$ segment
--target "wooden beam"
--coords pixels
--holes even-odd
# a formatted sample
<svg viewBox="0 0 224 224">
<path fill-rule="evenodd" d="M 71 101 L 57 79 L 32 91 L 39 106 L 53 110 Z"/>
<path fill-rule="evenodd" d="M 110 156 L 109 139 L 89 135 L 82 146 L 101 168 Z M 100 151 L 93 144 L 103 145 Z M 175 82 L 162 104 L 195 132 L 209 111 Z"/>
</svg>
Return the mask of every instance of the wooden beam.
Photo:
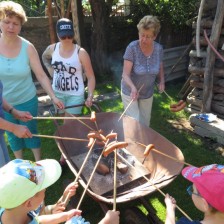
<svg viewBox="0 0 224 224">
<path fill-rule="evenodd" d="M 207 51 L 206 65 L 205 67 L 204 80 L 203 89 L 202 112 L 210 112 L 211 110 L 211 104 L 213 93 L 213 79 L 214 65 L 216 56 L 214 52 L 212 50 L 210 46 L 208 46 Z M 215 18 L 213 23 L 211 37 L 210 36 L 210 41 L 215 48 L 217 48 L 221 31 L 223 21 L 224 11 L 224 1 L 222 0 L 218 0 L 218 1 Z"/>
</svg>

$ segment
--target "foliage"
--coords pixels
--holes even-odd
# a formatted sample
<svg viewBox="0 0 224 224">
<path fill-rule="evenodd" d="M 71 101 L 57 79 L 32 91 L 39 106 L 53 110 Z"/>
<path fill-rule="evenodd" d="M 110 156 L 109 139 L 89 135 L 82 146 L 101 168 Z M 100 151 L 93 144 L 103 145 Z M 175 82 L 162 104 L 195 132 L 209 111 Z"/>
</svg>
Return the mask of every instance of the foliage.
<svg viewBox="0 0 224 224">
<path fill-rule="evenodd" d="M 25 10 L 28 17 L 44 16 L 45 14 L 45 4 L 46 4 L 44 0 L 28 0 L 30 1 L 24 0 L 16 0 L 14 1 L 22 5 L 24 9 Z"/>
<path fill-rule="evenodd" d="M 193 18 L 197 13 L 198 8 L 198 4 L 199 0 L 145 0 L 137 0 L 132 3 L 137 5 L 131 15 L 133 19 L 143 17 L 139 15 L 144 15 L 151 14 L 159 17 L 160 21 L 163 23 L 169 21 L 169 24 L 171 24 L 175 27 L 180 29 L 183 25 L 186 25 L 186 21 Z"/>
</svg>

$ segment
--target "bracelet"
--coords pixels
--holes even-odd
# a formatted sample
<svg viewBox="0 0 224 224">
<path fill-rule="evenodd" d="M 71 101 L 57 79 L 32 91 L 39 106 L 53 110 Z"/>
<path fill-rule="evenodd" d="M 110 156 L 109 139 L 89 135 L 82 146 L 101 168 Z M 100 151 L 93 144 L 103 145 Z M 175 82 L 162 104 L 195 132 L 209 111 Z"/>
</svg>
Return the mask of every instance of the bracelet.
<svg viewBox="0 0 224 224">
<path fill-rule="evenodd" d="M 8 112 L 9 112 L 11 115 L 14 109 L 13 107 L 11 108 L 10 108 Z"/>
<path fill-rule="evenodd" d="M 93 94 L 91 93 L 87 95 L 89 96 L 86 98 L 93 98 Z"/>
</svg>

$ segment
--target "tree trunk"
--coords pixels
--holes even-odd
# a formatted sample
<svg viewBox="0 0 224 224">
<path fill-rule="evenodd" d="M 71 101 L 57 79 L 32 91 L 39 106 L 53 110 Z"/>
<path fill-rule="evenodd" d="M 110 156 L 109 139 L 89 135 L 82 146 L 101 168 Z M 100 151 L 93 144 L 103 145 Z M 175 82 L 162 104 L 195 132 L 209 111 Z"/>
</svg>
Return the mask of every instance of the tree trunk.
<svg viewBox="0 0 224 224">
<path fill-rule="evenodd" d="M 64 0 L 60 0 L 61 13 L 61 17 L 64 18 L 65 14 Z"/>
<path fill-rule="evenodd" d="M 109 23 L 108 22 L 109 16 L 109 12 L 106 4 L 105 1 L 99 0 L 90 0 L 92 15 L 92 27 L 91 48 L 91 59 L 95 74 L 102 77 L 110 73 L 109 62 L 108 64 L 107 57 L 107 44 L 108 38 L 106 37 L 106 33 L 108 34 Z"/>
<path fill-rule="evenodd" d="M 84 23 L 82 11 L 82 6 L 81 1 L 77 0 L 71 0 L 71 8 L 73 24 L 74 29 L 75 33 L 75 39 L 77 43 L 81 46 L 83 46 L 84 41 L 85 43 L 84 30 Z"/>
<path fill-rule="evenodd" d="M 203 101 L 202 112 L 210 112 L 211 110 L 211 104 L 213 93 L 213 79 L 214 65 L 216 56 L 214 52 L 212 50 L 210 46 L 209 46 L 207 50 L 207 54 L 205 71 L 204 76 L 203 95 Z M 224 1 L 222 0 L 218 0 L 216 15 L 214 21 L 212 28 L 212 33 L 210 39 L 210 41 L 216 49 L 219 41 L 219 38 L 221 31 L 223 21 L 224 11 Z"/>
<path fill-rule="evenodd" d="M 54 25 L 52 15 L 52 2 L 51 0 L 47 0 L 48 13 L 49 27 L 50 38 L 51 44 L 52 44 L 56 42 L 56 38 L 54 29 Z"/>
</svg>

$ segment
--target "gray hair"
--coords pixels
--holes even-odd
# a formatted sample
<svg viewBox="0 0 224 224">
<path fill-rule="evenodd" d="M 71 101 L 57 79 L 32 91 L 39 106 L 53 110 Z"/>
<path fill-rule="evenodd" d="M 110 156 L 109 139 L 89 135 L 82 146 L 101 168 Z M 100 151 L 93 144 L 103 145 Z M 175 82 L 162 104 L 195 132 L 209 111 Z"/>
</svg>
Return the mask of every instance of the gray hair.
<svg viewBox="0 0 224 224">
<path fill-rule="evenodd" d="M 156 36 L 157 36 L 159 32 L 161 27 L 160 22 L 156 16 L 148 15 L 146 16 L 144 16 L 139 22 L 137 26 L 138 30 L 139 31 L 143 29 L 146 30 L 153 30 L 153 31 L 155 35 Z"/>
</svg>

